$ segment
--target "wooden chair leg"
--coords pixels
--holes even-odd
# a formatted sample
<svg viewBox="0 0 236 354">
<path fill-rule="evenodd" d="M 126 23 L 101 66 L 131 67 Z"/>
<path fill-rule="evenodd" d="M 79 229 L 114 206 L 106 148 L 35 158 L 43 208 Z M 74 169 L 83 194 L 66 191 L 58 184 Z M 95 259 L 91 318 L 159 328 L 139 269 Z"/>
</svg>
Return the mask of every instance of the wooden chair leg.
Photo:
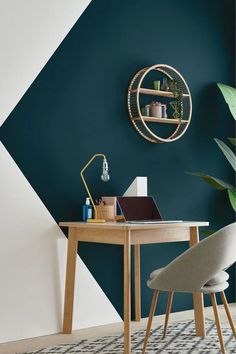
<svg viewBox="0 0 236 354">
<path fill-rule="evenodd" d="M 235 338 L 236 338 L 236 331 L 232 317 L 228 304 L 224 291 L 223 291 L 219 294 L 221 294 L 221 298 L 227 315 L 229 323 Z"/>
<path fill-rule="evenodd" d="M 217 304 L 216 299 L 216 297 L 214 293 L 213 293 L 211 294 L 210 295 L 214 313 L 215 321 L 217 329 L 219 341 L 220 342 L 221 350 L 222 354 L 225 354 L 225 350 L 224 345 L 222 334 L 220 321 L 219 316 Z"/>
<path fill-rule="evenodd" d="M 152 301 L 151 307 L 150 310 L 149 317 L 147 325 L 146 333 L 145 336 L 143 349 L 142 354 L 145 354 L 148 340 L 153 319 L 156 307 L 159 294 L 159 292 L 158 290 L 154 290 Z"/>
<path fill-rule="evenodd" d="M 163 338 L 165 338 L 167 330 L 169 318 L 170 313 L 172 305 L 173 298 L 174 292 L 172 291 L 170 292 L 169 292 L 167 304 L 166 311 L 165 321 L 163 334 Z"/>
</svg>

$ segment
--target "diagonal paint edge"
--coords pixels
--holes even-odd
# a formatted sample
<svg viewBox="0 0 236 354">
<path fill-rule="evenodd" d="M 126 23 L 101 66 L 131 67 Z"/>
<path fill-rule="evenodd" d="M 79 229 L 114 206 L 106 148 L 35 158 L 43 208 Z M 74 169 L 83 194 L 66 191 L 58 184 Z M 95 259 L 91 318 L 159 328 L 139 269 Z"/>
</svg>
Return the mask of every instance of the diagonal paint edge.
<svg viewBox="0 0 236 354">
<path fill-rule="evenodd" d="M 0 12 L 1 16 L 0 27 L 0 44 L 1 48 L 0 65 L 0 95 L 1 99 L 0 112 L 0 126 L 2 125 L 43 68 L 74 25 L 81 16 L 92 0 L 49 0 L 39 0 L 31 2 L 24 0 L 19 1 L 13 0 L 2 0 L 0 3 Z"/>
<path fill-rule="evenodd" d="M 66 261 L 67 239 L 51 215 L 2 144 L 0 144 L 0 156 L 2 171 L 0 178 L 0 192 L 1 198 L 0 209 L 1 213 L 0 234 L 0 276 L 1 280 L 0 309 L 1 316 L 0 327 L 0 342 L 5 342 L 60 332 L 62 321 Z M 122 320 L 112 304 L 79 256 L 77 254 L 77 267 L 75 289 L 74 312 L 73 328 L 78 329 L 113 323 L 121 322 Z"/>
</svg>

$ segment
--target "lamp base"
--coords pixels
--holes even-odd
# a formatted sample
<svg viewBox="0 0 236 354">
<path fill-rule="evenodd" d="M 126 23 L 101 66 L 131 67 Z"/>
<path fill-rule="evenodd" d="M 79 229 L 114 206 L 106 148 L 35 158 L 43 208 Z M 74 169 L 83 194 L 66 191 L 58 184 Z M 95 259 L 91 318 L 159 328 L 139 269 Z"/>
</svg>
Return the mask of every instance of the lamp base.
<svg viewBox="0 0 236 354">
<path fill-rule="evenodd" d="M 87 219 L 87 223 L 104 223 L 107 221 L 104 219 Z"/>
</svg>

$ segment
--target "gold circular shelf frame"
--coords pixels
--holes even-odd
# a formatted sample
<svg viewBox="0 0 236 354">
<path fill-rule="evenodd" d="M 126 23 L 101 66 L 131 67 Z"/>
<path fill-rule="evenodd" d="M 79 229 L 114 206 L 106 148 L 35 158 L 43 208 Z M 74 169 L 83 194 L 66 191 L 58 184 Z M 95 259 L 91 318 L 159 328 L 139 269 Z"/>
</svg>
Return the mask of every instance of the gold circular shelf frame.
<svg viewBox="0 0 236 354">
<path fill-rule="evenodd" d="M 190 123 L 192 112 L 192 101 L 189 88 L 185 80 L 179 72 L 171 66 L 163 64 L 157 64 L 152 66 L 143 68 L 137 72 L 131 81 L 128 90 L 128 108 L 129 116 L 133 125 L 140 135 L 147 140 L 153 143 L 173 142 L 180 138 L 186 131 Z M 174 94 L 170 91 L 155 90 L 142 87 L 143 79 L 152 71 L 158 71 L 166 78 L 177 80 L 180 86 L 182 91 L 181 114 L 181 118 L 166 118 L 146 117 L 142 115 L 140 105 L 140 94 L 172 98 L 175 98 Z M 170 124 L 175 127 L 172 133 L 166 138 L 161 137 L 152 132 L 152 131 L 148 126 L 147 122 L 153 122 L 161 124 Z"/>
</svg>

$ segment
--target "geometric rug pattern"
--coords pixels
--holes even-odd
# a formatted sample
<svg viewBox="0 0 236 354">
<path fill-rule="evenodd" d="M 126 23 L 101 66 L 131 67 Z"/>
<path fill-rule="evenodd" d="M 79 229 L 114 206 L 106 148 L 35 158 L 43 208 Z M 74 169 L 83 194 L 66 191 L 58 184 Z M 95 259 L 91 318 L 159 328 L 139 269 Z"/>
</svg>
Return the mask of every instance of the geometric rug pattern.
<svg viewBox="0 0 236 354">
<path fill-rule="evenodd" d="M 206 324 L 207 335 L 206 338 L 195 337 L 195 325 L 193 320 L 190 321 L 169 324 L 168 331 L 165 339 L 162 339 L 163 326 L 159 326 L 152 330 L 152 334 L 149 338 L 146 354 L 221 354 L 215 323 L 207 319 Z M 123 335 L 117 335 L 115 336 L 107 336 L 96 339 L 88 340 L 81 340 L 80 342 L 60 345 L 53 347 L 25 353 L 23 354 L 109 354 L 123 354 Z M 223 336 L 227 354 L 236 354 L 236 341 L 233 335 L 230 327 L 222 326 Z M 145 330 L 142 330 L 132 333 L 132 354 L 141 354 L 143 345 Z"/>
</svg>

